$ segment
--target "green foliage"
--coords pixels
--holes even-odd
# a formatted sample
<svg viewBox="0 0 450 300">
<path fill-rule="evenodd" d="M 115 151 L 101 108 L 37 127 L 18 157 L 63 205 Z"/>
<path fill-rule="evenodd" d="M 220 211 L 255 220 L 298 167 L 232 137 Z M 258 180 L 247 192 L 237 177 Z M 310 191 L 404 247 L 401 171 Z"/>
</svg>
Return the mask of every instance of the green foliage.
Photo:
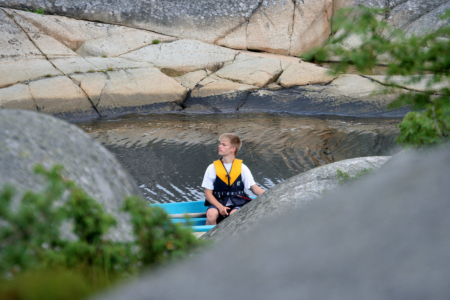
<svg viewBox="0 0 450 300">
<path fill-rule="evenodd" d="M 159 44 L 160 42 L 160 40 L 156 39 L 152 41 L 152 44 Z"/>
<path fill-rule="evenodd" d="M 40 8 L 37 9 L 33 11 L 34 10 L 30 10 L 26 9 L 27 12 L 30 12 L 38 14 L 44 15 L 45 13 L 44 9 Z"/>
<path fill-rule="evenodd" d="M 133 276 L 142 269 L 160 264 L 181 256 L 203 244 L 192 235 L 190 229 L 179 224 L 173 224 L 169 216 L 162 210 L 153 208 L 145 201 L 137 197 L 132 197 L 125 199 L 123 210 L 129 213 L 135 236 L 133 242 L 116 242 L 107 238 L 108 230 L 117 224 L 114 217 L 104 212 L 102 206 L 71 181 L 61 176 L 62 166 L 55 166 L 49 171 L 38 165 L 34 171 L 46 177 L 48 184 L 47 188 L 39 193 L 26 191 L 18 205 L 12 201 L 15 193 L 12 187 L 6 186 L 0 193 L 0 278 L 4 281 L 9 278 L 6 285 L 1 284 L 0 299 L 10 295 L 9 299 L 39 299 L 26 296 L 23 291 L 19 291 L 15 288 L 26 283 L 31 278 L 51 279 L 50 272 L 61 272 L 60 278 L 81 277 L 74 282 L 80 285 L 79 293 L 73 293 L 71 297 L 60 299 L 79 299 L 89 291 L 95 291 L 108 285 L 117 279 Z M 71 224 L 75 238 L 70 239 L 61 237 L 60 227 Z M 66 280 L 67 290 L 73 288 L 72 280 Z"/>
<path fill-rule="evenodd" d="M 191 234 L 188 228 L 180 224 L 172 223 L 170 217 L 161 208 L 155 207 L 150 207 L 147 203 L 136 197 L 126 199 L 124 209 L 131 214 L 134 231 L 136 238 L 136 242 L 140 249 L 139 259 L 146 265 L 154 265 L 155 263 L 162 262 L 184 255 L 187 251 L 199 245 L 199 242 L 195 236 Z"/>
<path fill-rule="evenodd" d="M 18 275 L 12 280 L 0 279 L 0 298 L 4 300 L 72 300 L 83 299 L 96 291 L 83 274 L 73 270 L 69 270 L 53 269 L 55 270 L 33 271 Z"/>
<path fill-rule="evenodd" d="M 393 75 L 401 75 L 407 79 L 402 84 L 422 83 L 426 88 L 424 92 L 409 91 L 402 94 L 388 107 L 393 108 L 407 105 L 411 106 L 417 112 L 410 112 L 399 126 L 400 130 L 398 141 L 406 146 L 419 147 L 438 144 L 449 141 L 450 131 L 450 91 L 449 87 L 450 69 L 450 57 L 447 52 L 450 47 L 450 25 L 445 26 L 434 32 L 421 36 L 407 35 L 401 30 L 393 29 L 383 19 L 386 10 L 360 7 L 356 10 L 343 9 L 338 12 L 332 22 L 332 29 L 333 35 L 325 46 L 317 48 L 300 56 L 306 61 L 327 62 L 334 56 L 340 61 L 332 66 L 334 74 L 345 73 L 350 66 L 354 66 L 360 73 L 371 73 L 374 68 L 388 61 L 386 66 L 387 86 L 394 87 L 399 86 L 393 79 Z M 360 40 L 359 46 L 352 49 L 343 46 L 350 38 Z M 446 19 L 450 18 L 450 10 L 441 18 Z M 385 90 L 393 93 L 393 88 Z"/>
<path fill-rule="evenodd" d="M 370 168 L 368 169 L 364 169 L 360 171 L 353 177 L 351 177 L 348 173 L 344 172 L 339 169 L 336 170 L 337 176 L 338 184 L 342 185 L 342 184 L 351 182 L 355 181 L 368 174 L 374 171 L 372 170 L 374 169 Z"/>
</svg>

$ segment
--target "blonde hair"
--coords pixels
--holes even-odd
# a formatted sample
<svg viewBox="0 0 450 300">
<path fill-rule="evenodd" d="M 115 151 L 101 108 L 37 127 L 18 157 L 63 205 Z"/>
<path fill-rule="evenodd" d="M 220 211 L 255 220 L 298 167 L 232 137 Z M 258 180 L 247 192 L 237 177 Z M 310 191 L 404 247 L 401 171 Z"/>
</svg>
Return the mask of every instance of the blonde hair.
<svg viewBox="0 0 450 300">
<path fill-rule="evenodd" d="M 230 146 L 236 148 L 235 153 L 235 155 L 237 155 L 242 145 L 242 142 L 238 135 L 230 133 L 224 133 L 219 137 L 219 141 L 226 140 L 227 140 L 230 142 Z"/>
</svg>

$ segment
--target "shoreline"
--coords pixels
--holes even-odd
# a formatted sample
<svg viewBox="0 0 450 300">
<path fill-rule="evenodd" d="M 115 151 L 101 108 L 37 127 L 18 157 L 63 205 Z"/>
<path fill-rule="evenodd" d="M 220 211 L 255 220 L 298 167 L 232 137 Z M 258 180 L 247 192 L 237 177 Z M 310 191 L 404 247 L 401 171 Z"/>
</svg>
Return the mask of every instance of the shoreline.
<svg viewBox="0 0 450 300">
<path fill-rule="evenodd" d="M 292 88 L 282 89 L 275 91 L 266 90 L 262 89 L 255 92 L 244 95 L 240 92 L 218 95 L 201 98 L 188 98 L 184 101 L 188 103 L 184 108 L 168 103 L 134 107 L 117 107 L 108 111 L 108 115 L 81 114 L 68 111 L 63 113 L 50 114 L 54 116 L 72 123 L 78 123 L 107 120 L 125 116 L 137 115 L 164 114 L 200 115 L 209 114 L 257 114 L 261 113 L 266 114 L 286 114 L 296 116 L 368 118 L 392 118 L 401 119 L 411 110 L 407 107 L 393 110 L 389 110 L 377 101 L 370 102 L 366 102 L 356 99 L 352 99 L 344 101 L 328 96 L 324 98 L 313 99 L 309 97 L 305 97 L 301 94 L 290 101 L 285 101 L 286 93 L 291 93 L 303 87 L 294 87 Z"/>
</svg>

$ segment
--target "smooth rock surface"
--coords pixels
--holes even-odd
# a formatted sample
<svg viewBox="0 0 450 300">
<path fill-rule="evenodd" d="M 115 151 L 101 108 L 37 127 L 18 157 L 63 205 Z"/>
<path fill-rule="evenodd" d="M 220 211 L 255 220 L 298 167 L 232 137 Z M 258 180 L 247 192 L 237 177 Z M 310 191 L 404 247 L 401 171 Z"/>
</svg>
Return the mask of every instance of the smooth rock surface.
<svg viewBox="0 0 450 300">
<path fill-rule="evenodd" d="M 152 39 L 169 40 L 176 38 L 193 39 L 236 49 L 246 49 L 290 55 L 297 55 L 323 43 L 330 35 L 331 16 L 341 7 L 354 7 L 359 4 L 390 9 L 385 18 L 389 23 L 410 33 L 422 34 L 438 28 L 447 23 L 439 18 L 450 6 L 447 0 L 433 0 L 429 1 L 415 0 L 390 1 L 374 0 L 249 0 L 241 1 L 233 0 L 227 1 L 207 0 L 195 3 L 189 0 L 162 0 L 116 1 L 100 0 L 58 1 L 38 0 L 31 2 L 24 0 L 0 0 L 0 6 L 26 10 L 44 9 L 45 13 L 98 22 L 98 26 L 113 29 L 113 25 L 105 24 L 118 24 L 148 31 L 144 42 L 132 32 L 130 28 L 126 34 L 121 34 L 119 30 L 106 34 L 110 38 L 103 38 L 97 35 L 98 40 L 92 44 L 87 37 L 92 35 L 90 31 L 91 27 L 83 28 L 76 26 L 70 30 L 70 22 L 62 21 L 62 27 L 53 32 L 71 31 L 73 38 L 66 39 L 73 49 L 79 49 L 80 54 L 115 55 L 133 49 L 140 43 L 149 44 Z M 39 23 L 39 16 L 27 16 L 31 23 Z M 45 22 L 47 28 L 55 27 L 49 22 Z"/>
<path fill-rule="evenodd" d="M 149 107 L 153 106 L 155 110 L 160 109 L 164 111 L 169 111 L 173 109 L 175 105 L 181 104 L 185 98 L 188 90 L 173 79 L 162 73 L 159 69 L 153 68 L 146 68 L 144 69 L 136 69 L 107 72 L 108 79 L 105 83 L 104 87 L 101 92 L 100 98 L 96 106 L 99 113 L 103 116 L 120 113 L 126 113 L 145 112 Z"/>
<path fill-rule="evenodd" d="M 254 85 L 259 87 L 263 87 L 270 83 L 275 81 L 283 71 L 282 68 L 281 62 L 277 60 L 266 58 L 256 58 L 243 61 L 238 61 L 230 64 L 222 68 L 215 73 L 216 76 L 226 79 L 250 85 Z"/>
<path fill-rule="evenodd" d="M 117 228 L 112 231 L 110 236 L 117 240 L 129 240 L 131 235 L 131 224 L 128 223 L 126 214 L 120 212 L 124 197 L 132 195 L 142 195 L 136 184 L 111 153 L 98 143 L 93 140 L 79 128 L 66 122 L 45 114 L 18 110 L 0 110 L 0 167 L 0 177 L 1 189 L 6 182 L 12 185 L 18 190 L 15 201 L 28 189 L 35 191 L 45 188 L 43 178 L 33 174 L 33 167 L 37 164 L 41 164 L 48 169 L 57 164 L 64 165 L 64 175 L 75 182 L 102 205 L 106 212 L 114 215 L 118 222 Z"/>
<path fill-rule="evenodd" d="M 11 85 L 25 81 L 41 78 L 48 76 L 53 76 L 62 75 L 62 73 L 58 70 L 47 60 L 43 58 L 41 59 L 24 59 L 18 60 L 0 61 L 0 88 L 11 86 Z"/>
<path fill-rule="evenodd" d="M 48 78 L 35 81 L 29 83 L 29 90 L 36 104 L 37 109 L 41 112 L 50 114 L 68 119 L 73 119 L 91 117 L 97 117 L 98 115 L 92 103 L 83 91 L 67 77 L 63 76 L 58 76 L 56 77 Z"/>
<path fill-rule="evenodd" d="M 277 83 L 283 87 L 287 88 L 298 85 L 319 84 L 325 84 L 330 82 L 337 77 L 327 74 L 328 69 L 320 67 L 311 63 L 303 62 L 296 64 L 290 64 L 284 71 L 278 79 Z"/>
<path fill-rule="evenodd" d="M 343 160 L 315 168 L 292 177 L 270 189 L 245 206 L 236 213 L 227 218 L 211 230 L 204 234 L 203 238 L 217 241 L 224 240 L 241 235 L 246 232 L 257 227 L 260 222 L 268 218 L 276 218 L 296 208 L 330 193 L 338 187 L 337 170 L 348 173 L 352 178 L 359 172 L 366 169 L 378 170 L 384 163 L 390 159 L 390 156 L 372 156 Z"/>
<path fill-rule="evenodd" d="M 449 147 L 431 152 L 418 154 L 390 163 L 386 163 L 378 173 L 340 191 L 292 210 L 277 219 L 264 221 L 256 228 L 224 243 L 220 243 L 200 254 L 185 261 L 147 275 L 134 282 L 93 298 L 98 300 L 135 299 L 209 299 L 212 293 L 216 299 L 293 299 L 345 299 L 349 300 L 372 299 L 428 299 L 445 300 L 450 297 L 450 288 L 447 281 L 450 276 L 450 226 L 448 198 L 449 192 L 450 163 Z M 220 265 L 219 260 L 228 262 Z"/>
<path fill-rule="evenodd" d="M 331 28 L 332 4 L 333 4 L 332 0 L 307 0 L 305 1 L 295 1 L 294 23 L 292 28 L 291 43 L 289 51 L 290 55 L 298 55 L 322 44 L 327 40 L 331 32 Z"/>
<path fill-rule="evenodd" d="M 261 6 L 254 12 L 250 18 L 247 26 L 246 49 L 264 51 L 286 55 L 290 55 L 289 50 L 291 46 L 292 26 L 293 28 L 295 9 L 294 11 L 295 1 L 281 1 L 276 5 L 270 5 L 271 0 L 263 0 Z"/>
<path fill-rule="evenodd" d="M 185 39 L 194 39 L 213 44 L 217 44 L 238 49 L 250 49 L 295 55 L 299 53 L 290 53 L 291 48 L 296 50 L 300 48 L 294 43 L 299 40 L 292 38 L 297 34 L 302 34 L 312 40 L 325 40 L 329 32 L 329 18 L 328 13 L 332 12 L 330 4 L 332 0 L 325 0 L 317 1 L 255 0 L 238 1 L 232 0 L 225 2 L 211 0 L 194 3 L 186 0 L 177 1 L 161 0 L 157 2 L 149 0 L 140 1 L 114 2 L 103 0 L 89 0 L 73 2 L 60 1 L 56 3 L 40 0 L 31 3 L 21 0 L 1 0 L 0 5 L 19 9 L 31 9 L 42 8 L 48 13 L 75 18 L 111 24 L 119 24 L 141 29 L 149 30 L 163 35 Z M 94 47 L 86 51 L 98 53 L 99 47 Z M 322 24 L 327 24 L 328 28 L 322 30 Z M 84 46 L 79 50 L 84 53 Z M 304 42 L 303 47 L 308 47 Z"/>
<path fill-rule="evenodd" d="M 210 76 L 199 82 L 198 81 L 197 88 L 190 94 L 191 98 L 201 97 L 205 97 L 221 95 L 237 92 L 248 91 L 253 91 L 258 89 L 260 87 L 253 85 L 245 84 L 229 80 L 223 79 L 214 74 Z"/>
<path fill-rule="evenodd" d="M 174 77 L 175 80 L 185 87 L 190 89 L 194 89 L 199 82 L 208 76 L 208 74 L 206 70 L 197 70 L 199 71 L 190 72 L 180 76 L 176 77 Z"/>
<path fill-rule="evenodd" d="M 9 108 L 14 109 L 37 110 L 36 104 L 31 94 L 28 85 L 19 84 L 6 88 L 2 89 L 0 95 L 0 109 L 7 109 Z"/>
<path fill-rule="evenodd" d="M 16 22 L 20 22 L 23 28 L 33 27 L 35 32 L 39 31 L 54 38 L 67 47 L 82 56 L 118 56 L 151 44 L 156 40 L 163 42 L 176 40 L 175 38 L 146 31 L 117 25 L 84 21 L 82 22 L 62 16 L 42 15 L 34 13 L 21 11 L 9 11 L 17 15 Z"/>
<path fill-rule="evenodd" d="M 86 59 L 82 57 L 76 56 L 78 57 L 62 58 L 57 58 L 51 59 L 51 63 L 59 70 L 66 75 L 77 73 L 81 73 L 98 71 L 102 70 L 91 63 Z M 107 69 L 102 69 L 105 70 Z"/>
<path fill-rule="evenodd" d="M 151 62 L 167 74 L 175 76 L 183 75 L 185 73 L 203 69 L 216 70 L 221 68 L 224 63 L 232 61 L 237 56 L 237 51 L 203 43 L 195 40 L 179 40 L 174 42 L 148 46 L 136 51 L 131 52 L 120 57 L 137 61 Z"/>
<path fill-rule="evenodd" d="M 108 75 L 104 73 L 101 72 L 97 73 L 93 73 L 73 75 L 71 77 L 75 84 L 79 86 L 86 94 L 94 106 L 97 107 L 101 97 L 107 81 L 108 81 Z"/>
</svg>

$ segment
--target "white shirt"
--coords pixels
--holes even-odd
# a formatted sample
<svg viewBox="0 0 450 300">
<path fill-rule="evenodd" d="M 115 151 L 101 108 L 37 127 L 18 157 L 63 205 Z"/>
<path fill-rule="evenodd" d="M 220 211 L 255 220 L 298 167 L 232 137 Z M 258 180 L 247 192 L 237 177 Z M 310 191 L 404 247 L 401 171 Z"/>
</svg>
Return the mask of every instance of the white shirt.
<svg viewBox="0 0 450 300">
<path fill-rule="evenodd" d="M 203 181 L 201 186 L 204 188 L 211 190 L 214 190 L 214 183 L 216 179 L 216 172 L 215 168 L 214 163 L 209 165 L 205 173 Z M 255 184 L 255 182 L 251 173 L 248 167 L 242 163 L 241 172 L 241 178 L 244 184 L 244 189 L 248 189 Z M 232 163 L 227 163 L 229 164 L 224 164 L 225 168 L 226 169 L 228 173 L 230 173 L 232 165 Z"/>
</svg>

